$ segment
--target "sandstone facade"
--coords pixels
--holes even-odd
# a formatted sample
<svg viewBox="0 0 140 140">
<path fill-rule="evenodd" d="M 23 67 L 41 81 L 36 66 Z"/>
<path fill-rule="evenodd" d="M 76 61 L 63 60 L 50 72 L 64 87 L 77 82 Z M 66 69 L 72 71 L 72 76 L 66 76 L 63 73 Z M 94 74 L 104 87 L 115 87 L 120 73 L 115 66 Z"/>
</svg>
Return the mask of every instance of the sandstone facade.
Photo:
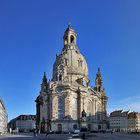
<svg viewBox="0 0 140 140">
<path fill-rule="evenodd" d="M 90 87 L 90 81 L 88 77 L 88 66 L 84 56 L 80 52 L 79 48 L 78 48 L 76 43 L 77 35 L 73 28 L 69 25 L 64 34 L 63 41 L 64 39 L 64 46 L 60 54 L 56 55 L 56 59 L 54 63 L 53 68 L 52 80 L 48 82 L 45 72 L 42 81 L 40 94 L 36 99 L 36 110 L 37 120 L 36 124 L 38 129 L 41 129 L 41 131 L 49 131 L 50 129 L 53 131 L 66 131 L 66 132 L 81 128 L 82 118 L 82 113 L 86 114 L 85 115 L 85 120 L 87 127 L 90 131 L 97 130 L 101 130 L 106 129 L 106 111 L 107 97 L 105 91 L 103 87 L 103 82 L 101 74 L 100 69 L 98 69 L 95 81 L 95 87 Z"/>
</svg>

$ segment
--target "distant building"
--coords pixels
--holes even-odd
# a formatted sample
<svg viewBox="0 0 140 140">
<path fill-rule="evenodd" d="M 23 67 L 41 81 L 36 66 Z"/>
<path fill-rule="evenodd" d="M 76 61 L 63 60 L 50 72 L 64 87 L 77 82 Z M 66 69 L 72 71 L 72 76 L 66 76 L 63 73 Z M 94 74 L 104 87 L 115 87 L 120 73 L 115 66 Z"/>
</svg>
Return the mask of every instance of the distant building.
<svg viewBox="0 0 140 140">
<path fill-rule="evenodd" d="M 132 112 L 120 110 L 116 110 L 118 111 L 112 111 L 114 112 L 110 113 L 109 121 L 110 127 L 113 131 L 120 132 L 140 132 L 140 113 L 136 112 Z"/>
<path fill-rule="evenodd" d="M 131 132 L 140 132 L 140 113 L 136 112 L 132 112 L 128 114 L 128 131 Z"/>
<path fill-rule="evenodd" d="M 2 100 L 2 98 L 0 98 L 0 134 L 7 133 L 7 127 L 8 117 L 4 104 Z"/>
<path fill-rule="evenodd" d="M 90 81 L 88 75 L 88 66 L 85 58 L 80 51 L 76 43 L 77 35 L 73 28 L 69 25 L 64 34 L 63 38 L 64 46 L 60 54 L 56 55 L 56 59 L 53 66 L 53 72 L 51 81 L 47 80 L 45 73 L 42 80 L 41 89 L 39 95 L 36 99 L 36 108 L 37 120 L 36 125 L 37 123 L 37 128 L 41 130 L 41 132 L 49 131 L 49 130 L 62 132 L 63 131 L 67 132 L 72 131 L 76 129 L 81 129 L 81 127 L 86 127 L 90 131 L 95 131 L 105 130 L 107 126 L 106 113 L 106 106 L 108 98 L 106 95 L 105 90 L 103 86 L 103 82 L 101 73 L 99 67 L 98 69 L 95 81 L 95 86 L 93 87 L 90 86 Z M 85 117 L 83 122 L 82 118 L 83 115 Z"/>
<path fill-rule="evenodd" d="M 121 131 L 126 132 L 128 127 L 128 111 L 124 111 L 123 113 L 123 110 L 116 110 L 118 111 L 114 111 L 111 113 L 110 114 L 109 123 L 110 121 L 110 128 L 114 131 L 120 132 Z"/>
<path fill-rule="evenodd" d="M 35 130 L 36 115 L 21 115 L 17 117 L 10 121 L 8 124 L 9 129 L 16 130 L 18 130 L 20 132 L 29 132 L 33 131 L 34 128 Z"/>
</svg>

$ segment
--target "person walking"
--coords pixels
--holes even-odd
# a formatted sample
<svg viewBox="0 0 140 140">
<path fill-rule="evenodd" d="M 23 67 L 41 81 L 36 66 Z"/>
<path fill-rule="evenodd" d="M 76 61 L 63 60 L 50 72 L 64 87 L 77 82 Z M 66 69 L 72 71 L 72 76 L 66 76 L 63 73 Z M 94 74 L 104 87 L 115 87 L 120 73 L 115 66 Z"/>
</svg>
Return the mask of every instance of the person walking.
<svg viewBox="0 0 140 140">
<path fill-rule="evenodd" d="M 35 138 L 37 135 L 37 131 L 38 130 L 34 129 L 34 134 Z"/>
<path fill-rule="evenodd" d="M 50 132 L 46 131 L 46 137 L 48 137 L 49 133 Z"/>
</svg>

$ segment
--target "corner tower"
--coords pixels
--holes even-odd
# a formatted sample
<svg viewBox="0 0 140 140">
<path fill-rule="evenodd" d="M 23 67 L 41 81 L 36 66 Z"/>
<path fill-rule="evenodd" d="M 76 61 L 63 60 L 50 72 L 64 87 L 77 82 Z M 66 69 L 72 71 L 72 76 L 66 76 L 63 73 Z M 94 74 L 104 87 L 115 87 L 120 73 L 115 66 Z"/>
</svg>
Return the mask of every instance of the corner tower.
<svg viewBox="0 0 140 140">
<path fill-rule="evenodd" d="M 103 86 L 103 82 L 100 70 L 100 68 L 98 68 L 98 71 L 96 75 L 95 84 L 96 85 L 95 88 L 98 92 L 100 92 L 104 90 Z"/>
</svg>

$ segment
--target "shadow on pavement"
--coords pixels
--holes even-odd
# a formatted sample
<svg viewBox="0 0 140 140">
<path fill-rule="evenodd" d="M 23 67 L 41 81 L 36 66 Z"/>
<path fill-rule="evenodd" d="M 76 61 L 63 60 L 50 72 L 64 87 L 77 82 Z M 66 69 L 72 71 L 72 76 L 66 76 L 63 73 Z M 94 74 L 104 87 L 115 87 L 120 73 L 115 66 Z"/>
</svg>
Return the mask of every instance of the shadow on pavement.
<svg viewBox="0 0 140 140">
<path fill-rule="evenodd" d="M 2 135 L 4 136 L 0 136 L 0 140 L 23 140 L 27 139 L 32 140 L 30 139 L 35 139 L 37 138 L 30 135 Z"/>
</svg>

